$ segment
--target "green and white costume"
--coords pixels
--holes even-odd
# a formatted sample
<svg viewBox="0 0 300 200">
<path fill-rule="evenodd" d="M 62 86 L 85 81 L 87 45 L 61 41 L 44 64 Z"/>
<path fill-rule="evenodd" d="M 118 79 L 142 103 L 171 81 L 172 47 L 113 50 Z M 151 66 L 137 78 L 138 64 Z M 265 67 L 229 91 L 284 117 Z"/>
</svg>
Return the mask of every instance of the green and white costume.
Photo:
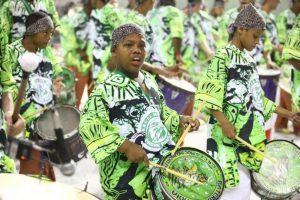
<svg viewBox="0 0 300 200">
<path fill-rule="evenodd" d="M 283 50 L 283 59 L 286 60 L 293 59 L 300 60 L 300 36 L 299 38 L 300 32 L 300 16 L 299 14 L 292 29 L 289 34 Z M 292 68 L 292 72 L 291 79 L 292 85 L 291 92 L 293 105 L 293 109 L 295 110 L 299 110 L 300 106 L 300 71 L 294 68 Z"/>
<path fill-rule="evenodd" d="M 59 25 L 59 17 L 54 4 L 53 0 L 38 0 L 34 1 L 34 5 L 30 4 L 27 0 L 7 0 L 0 9 L 0 17 L 1 27 L 3 30 L 4 34 L 7 34 L 9 38 L 9 43 L 13 42 L 18 39 L 22 38 L 26 30 L 25 25 L 26 15 L 27 17 L 30 13 L 40 11 L 45 12 L 50 15 L 53 21 L 54 25 Z"/>
<path fill-rule="evenodd" d="M 91 21 L 82 8 L 81 8 L 72 14 L 68 14 L 61 18 L 61 31 L 60 29 L 61 36 L 61 43 L 63 51 L 64 57 L 64 61 L 67 66 L 76 66 L 79 72 L 84 75 L 88 74 L 92 66 L 92 55 L 93 47 L 90 34 L 91 32 Z M 77 50 L 79 49 L 83 50 L 88 56 L 89 60 L 88 62 L 82 59 L 81 59 L 80 55 Z"/>
<path fill-rule="evenodd" d="M 173 6 L 162 6 L 154 9 L 149 13 L 148 18 L 153 29 L 154 33 L 156 37 L 153 44 L 155 48 L 154 49 L 154 55 L 161 57 L 164 64 L 169 66 L 176 64 L 175 57 L 174 49 L 172 43 L 172 38 L 178 38 L 183 39 L 184 29 L 183 22 L 184 18 L 183 17 L 183 13 L 177 8 Z"/>
<path fill-rule="evenodd" d="M 109 72 L 107 68 L 108 61 L 110 60 L 111 54 L 111 37 L 113 30 L 122 24 L 124 20 L 123 16 L 119 10 L 109 3 L 107 3 L 103 8 L 99 9 L 93 11 L 91 15 L 92 23 L 91 33 L 91 38 L 93 42 L 93 67 L 92 71 L 93 79 L 101 82 L 108 76 Z"/>
<path fill-rule="evenodd" d="M 276 108 L 275 104 L 266 98 L 265 98 L 260 84 L 256 66 L 253 60 L 246 51 L 242 51 L 230 43 L 226 47 L 219 50 L 214 57 L 205 75 L 200 81 L 196 95 L 196 107 L 201 102 L 206 102 L 205 107 L 209 115 L 209 110 L 217 110 L 223 112 L 227 118 L 236 128 L 239 136 L 262 151 L 264 151 L 266 138 L 264 128 L 265 121 L 269 118 Z M 212 116 L 209 121 L 210 126 L 209 131 L 209 137 L 207 143 L 207 151 L 218 161 L 222 168 L 226 179 L 226 187 L 234 187 L 239 185 L 239 175 L 237 169 L 237 162 L 239 162 L 250 170 L 258 171 L 261 165 L 262 157 L 251 151 L 246 147 L 224 136 L 220 127 L 216 119 Z"/>
<path fill-rule="evenodd" d="M 148 198 L 149 184 L 151 177 L 151 169 L 142 163 L 136 164 L 129 161 L 125 155 L 118 152 L 117 150 L 126 139 L 136 143 L 142 147 L 146 152 L 149 159 L 155 162 L 157 162 L 161 156 L 168 152 L 168 148 L 174 145 L 173 139 L 177 140 L 179 131 L 179 115 L 174 111 L 168 108 L 165 103 L 164 98 L 153 76 L 146 72 L 141 72 L 145 84 L 149 92 L 149 96 L 142 90 L 137 81 L 136 81 L 117 71 L 113 71 L 104 82 L 100 83 L 90 96 L 81 114 L 80 125 L 80 135 L 95 161 L 99 166 L 100 178 L 102 187 L 105 194 L 105 199 L 137 199 Z"/>
<path fill-rule="evenodd" d="M 285 43 L 290 32 L 294 24 L 296 17 L 296 15 L 289 9 L 287 9 L 280 13 L 276 18 L 276 24 L 278 32 L 278 39 L 280 43 L 281 44 L 285 44 Z"/>
<path fill-rule="evenodd" d="M 54 57 L 49 50 L 50 46 L 45 49 L 39 49 L 36 53 L 40 58 L 40 63 L 37 69 L 30 73 L 29 79 L 25 96 L 23 104 L 21 108 L 21 113 L 28 123 L 38 117 L 38 114 L 30 116 L 42 107 L 52 105 L 53 103 L 52 80 L 62 71 L 59 65 L 55 64 L 56 62 Z M 11 92 L 15 101 L 18 93 L 18 87 L 20 86 L 22 78 L 22 70 L 20 65 L 18 61 L 19 57 L 26 51 L 22 44 L 22 38 L 10 44 L 6 50 L 1 68 L 1 83 L 3 88 L 3 92 Z M 28 116 L 32 117 L 27 118 Z"/>
<path fill-rule="evenodd" d="M 162 59 L 159 55 L 155 54 L 154 53 L 155 47 L 153 44 L 154 40 L 156 40 L 156 38 L 154 34 L 153 29 L 148 19 L 143 15 L 134 10 L 130 10 L 132 11 L 127 12 L 125 16 L 125 19 L 126 23 L 133 23 L 139 25 L 144 31 L 146 36 L 146 40 L 147 44 L 146 49 L 147 55 L 145 59 L 146 62 L 152 63 L 160 65 L 163 65 Z"/>
</svg>

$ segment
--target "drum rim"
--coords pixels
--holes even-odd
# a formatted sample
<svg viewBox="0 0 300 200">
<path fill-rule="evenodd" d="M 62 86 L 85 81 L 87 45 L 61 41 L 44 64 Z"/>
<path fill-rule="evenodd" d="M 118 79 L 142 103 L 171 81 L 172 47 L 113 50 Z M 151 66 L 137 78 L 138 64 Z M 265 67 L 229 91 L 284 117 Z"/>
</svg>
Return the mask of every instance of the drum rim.
<svg viewBox="0 0 300 200">
<path fill-rule="evenodd" d="M 223 170 L 218 162 L 210 155 L 204 151 L 201 150 L 196 148 L 190 147 L 182 147 L 177 150 L 178 151 L 179 151 L 183 149 L 192 150 L 194 150 L 198 152 L 203 153 L 207 156 L 216 164 L 220 171 L 223 179 L 223 186 L 220 194 L 222 195 L 223 192 L 225 188 L 225 182 L 226 184 L 225 177 L 223 171 Z M 161 187 L 161 191 L 162 190 L 165 192 L 164 195 L 171 199 L 174 197 L 170 196 L 169 197 L 169 192 L 164 188 L 162 182 L 160 172 L 156 174 L 158 175 L 157 178 L 158 182 Z M 163 165 L 163 162 L 166 158 L 168 156 L 171 154 L 171 150 L 167 156 L 166 156 L 160 161 L 160 165 L 164 166 Z M 219 198 L 222 196 L 217 197 Z"/>
<path fill-rule="evenodd" d="M 178 86 L 174 85 L 166 80 L 167 79 L 169 78 L 161 75 L 158 75 L 157 78 L 160 79 L 164 80 L 168 85 L 178 88 L 184 91 L 195 95 L 196 91 L 197 91 L 197 89 L 193 84 L 188 81 L 184 80 L 193 86 L 194 91 L 183 89 L 185 88 L 179 88 Z"/>
<path fill-rule="evenodd" d="M 36 129 L 37 133 L 42 139 L 50 141 L 54 141 L 56 140 L 56 136 L 55 138 L 51 137 L 52 138 L 46 138 L 44 137 L 45 135 L 40 134 L 43 133 L 39 128 L 37 124 L 40 119 L 39 117 L 36 122 Z M 79 115 L 80 117 L 80 113 L 79 109 L 74 106 L 69 105 L 65 104 L 61 104 L 63 105 L 56 105 L 51 107 L 42 113 L 42 114 L 51 109 L 52 108 L 60 107 L 64 107 L 73 108 Z M 76 134 L 78 132 L 79 124 L 78 125 L 75 129 L 68 133 L 64 133 L 64 139 L 66 139 L 70 138 Z"/>
<path fill-rule="evenodd" d="M 283 198 L 287 198 L 290 197 L 294 194 L 300 189 L 300 184 L 295 191 L 283 194 L 281 194 L 273 192 L 268 191 L 264 186 L 262 189 L 272 194 L 273 195 L 277 195 L 279 199 Z M 273 140 L 268 141 L 267 140 L 266 145 L 273 142 L 287 142 L 291 144 L 300 150 L 300 147 L 298 146 L 294 143 L 288 140 L 282 139 L 275 139 Z M 255 180 L 255 179 L 253 174 L 257 172 L 255 172 L 250 171 L 252 172 L 250 173 L 251 177 L 251 186 L 254 192 L 260 196 L 261 197 L 265 197 L 258 192 L 252 187 L 252 181 L 254 180 L 257 185 L 261 186 L 261 184 Z"/>
<path fill-rule="evenodd" d="M 273 77 L 280 76 L 282 72 L 278 69 L 274 69 L 262 68 L 257 67 L 257 72 L 260 78 L 261 77 Z M 260 69 L 261 70 L 272 71 L 275 73 L 273 75 L 263 74 L 259 74 Z"/>
</svg>

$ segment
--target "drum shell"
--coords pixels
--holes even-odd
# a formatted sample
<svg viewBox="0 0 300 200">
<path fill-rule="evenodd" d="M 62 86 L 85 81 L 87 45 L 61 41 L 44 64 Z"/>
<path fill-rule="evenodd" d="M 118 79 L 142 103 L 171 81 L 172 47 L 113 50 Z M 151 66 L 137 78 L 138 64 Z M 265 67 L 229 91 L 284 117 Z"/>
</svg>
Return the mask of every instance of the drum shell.
<svg viewBox="0 0 300 200">
<path fill-rule="evenodd" d="M 274 102 L 275 102 L 276 98 L 276 94 L 279 80 L 280 75 L 280 71 L 279 70 L 263 69 L 258 68 L 259 79 L 262 87 L 265 93 L 265 96 Z"/>
<path fill-rule="evenodd" d="M 64 136 L 64 141 L 67 146 L 70 150 L 71 158 L 76 162 L 82 159 L 86 155 L 87 151 L 86 147 L 80 138 L 78 129 L 80 116 L 79 110 L 74 107 L 67 105 L 63 105 L 59 106 L 53 106 L 58 111 L 63 130 Z M 39 117 L 36 123 L 37 131 L 38 135 L 44 140 L 55 146 L 56 138 L 54 130 L 54 126 L 52 116 L 53 115 L 51 110 L 47 110 Z M 60 164 L 60 160 L 56 152 L 52 154 L 48 153 L 50 161 L 56 164 Z"/>
<path fill-rule="evenodd" d="M 252 171 L 251 176 L 251 186 L 254 192 L 264 199 L 269 200 L 278 200 L 287 199 L 296 194 L 300 188 L 300 184 L 298 184 L 298 187 L 293 190 L 294 191 L 283 193 L 276 193 L 267 189 L 264 184 L 259 182 L 257 178 L 260 175 L 257 173 L 253 173 Z M 294 148 L 298 149 L 298 154 L 297 152 L 298 157 L 300 156 L 300 150 L 298 146 L 289 141 L 285 140 L 274 140 L 267 142 L 267 148 L 269 143 L 280 143 L 282 142 L 291 144 Z M 300 159 L 300 158 L 298 158 L 298 160 Z M 287 145 L 286 143 L 285 146 Z"/>
<path fill-rule="evenodd" d="M 158 76 L 156 80 L 164 96 L 166 103 L 167 106 L 176 111 L 180 114 L 188 114 L 184 112 L 189 108 L 187 107 L 193 107 L 194 100 L 196 88 L 191 84 L 186 81 L 182 80 L 178 81 L 178 85 L 174 85 L 173 83 L 177 81 L 174 79 L 170 79 L 160 76 Z M 182 88 L 180 84 L 183 83 L 189 84 L 190 89 Z"/>
</svg>

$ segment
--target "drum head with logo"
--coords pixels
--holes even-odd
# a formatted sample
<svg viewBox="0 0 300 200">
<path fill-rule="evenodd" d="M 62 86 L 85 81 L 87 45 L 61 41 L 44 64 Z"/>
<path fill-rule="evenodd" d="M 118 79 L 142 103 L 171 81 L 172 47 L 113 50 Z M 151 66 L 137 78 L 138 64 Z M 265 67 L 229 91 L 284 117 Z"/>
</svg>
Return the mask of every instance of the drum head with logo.
<svg viewBox="0 0 300 200">
<path fill-rule="evenodd" d="M 261 166 L 259 173 L 252 173 L 252 187 L 255 192 L 262 197 L 268 199 L 284 199 L 289 197 L 295 193 L 300 187 L 300 151 L 299 147 L 292 143 L 288 141 L 284 140 L 274 140 L 267 143 L 265 153 L 272 158 L 276 159 L 276 163 L 274 163 L 268 159 L 264 159 Z"/>
<path fill-rule="evenodd" d="M 209 200 L 219 199 L 223 191 L 225 185 L 224 176 L 220 166 L 214 159 L 207 154 L 197 149 L 187 147 L 183 147 L 176 152 L 173 156 L 169 155 L 165 157 L 161 164 L 163 166 L 174 170 L 188 176 L 204 183 L 201 185 L 185 180 L 165 172 L 160 172 L 158 176 L 158 180 L 160 187 L 162 193 L 165 199 L 187 199 L 202 200 L 211 199 Z"/>
</svg>

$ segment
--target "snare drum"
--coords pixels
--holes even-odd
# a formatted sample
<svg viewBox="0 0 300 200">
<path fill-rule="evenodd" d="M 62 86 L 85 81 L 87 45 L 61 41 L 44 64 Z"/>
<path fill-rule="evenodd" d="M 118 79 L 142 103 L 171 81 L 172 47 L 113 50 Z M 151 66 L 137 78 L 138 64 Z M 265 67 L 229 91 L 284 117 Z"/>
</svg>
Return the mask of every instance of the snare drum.
<svg viewBox="0 0 300 200">
<path fill-rule="evenodd" d="M 279 70 L 272 69 L 268 69 L 261 66 L 257 67 L 259 77 L 261 85 L 265 93 L 265 96 L 274 102 L 275 102 L 278 83 L 279 81 L 279 77 L 281 73 Z"/>
<path fill-rule="evenodd" d="M 79 110 L 74 107 L 67 105 L 53 107 L 58 111 L 63 129 L 64 136 L 65 142 L 68 146 L 71 154 L 71 158 L 76 162 L 82 159 L 86 155 L 87 151 L 85 144 L 82 141 L 79 135 L 79 131 L 78 131 L 80 116 Z M 51 110 L 47 110 L 39 117 L 36 123 L 37 131 L 38 135 L 44 140 L 55 143 L 56 137 L 54 130 L 53 119 L 53 113 Z M 58 155 L 54 154 L 48 154 L 49 158 L 53 163 L 60 164 Z"/>
<path fill-rule="evenodd" d="M 177 114 L 192 114 L 190 113 L 185 113 L 185 112 L 188 108 L 189 107 L 193 107 L 195 92 L 196 92 L 196 88 L 190 83 L 183 79 L 173 78 L 167 78 L 163 76 L 158 76 L 157 81 L 158 84 L 165 98 L 166 104 L 172 109 L 173 109 L 179 113 Z"/>
<path fill-rule="evenodd" d="M 273 140 L 268 142 L 266 146 L 266 154 L 278 161 L 275 164 L 267 159 L 263 160 L 259 173 L 251 173 L 252 181 L 252 188 L 258 195 L 264 199 L 277 200 L 286 199 L 297 193 L 300 187 L 300 150 L 298 146 L 291 142 L 284 140 Z"/>
<path fill-rule="evenodd" d="M 61 92 L 60 97 L 57 98 L 57 102 L 60 104 L 61 104 L 75 105 L 75 77 L 74 72 L 73 72 L 69 69 L 65 67 L 62 68 L 61 76 L 63 77 L 63 81 L 64 87 Z"/>
<path fill-rule="evenodd" d="M 212 157 L 200 150 L 188 147 L 184 147 L 177 150 L 173 156 L 170 154 L 163 159 L 161 163 L 162 166 L 169 168 L 188 176 L 201 182 L 203 182 L 203 186 L 180 178 L 162 171 L 158 172 L 155 178 L 154 188 L 156 199 L 179 200 L 177 199 L 206 200 L 217 200 L 221 195 L 223 191 L 225 185 L 225 181 L 223 173 L 219 165 Z"/>
</svg>

